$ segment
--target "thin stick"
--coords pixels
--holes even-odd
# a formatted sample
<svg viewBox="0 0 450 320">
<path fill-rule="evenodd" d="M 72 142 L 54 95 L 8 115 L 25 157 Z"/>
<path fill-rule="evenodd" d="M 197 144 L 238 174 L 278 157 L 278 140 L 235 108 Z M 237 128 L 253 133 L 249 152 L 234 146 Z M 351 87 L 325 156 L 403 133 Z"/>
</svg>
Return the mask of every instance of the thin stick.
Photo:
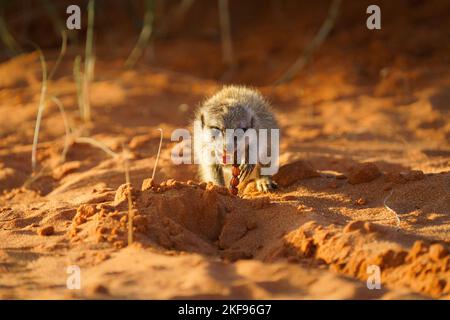
<svg viewBox="0 0 450 320">
<path fill-rule="evenodd" d="M 66 158 L 66 155 L 68 151 L 70 143 L 70 139 L 72 131 L 63 105 L 59 98 L 53 96 L 51 99 L 57 106 L 60 112 L 63 119 L 65 130 L 65 139 L 64 146 L 63 150 L 61 154 L 61 158 L 60 163 L 64 162 Z"/>
<path fill-rule="evenodd" d="M 53 67 L 49 75 L 48 80 L 51 80 L 53 77 L 60 63 L 66 52 L 67 44 L 67 35 L 65 31 L 64 30 L 61 32 L 62 42 L 60 52 L 54 66 Z"/>
<path fill-rule="evenodd" d="M 315 37 L 312 41 L 304 50 L 302 54 L 294 63 L 273 85 L 279 85 L 283 83 L 287 82 L 293 79 L 303 68 L 307 64 L 317 48 L 322 44 L 334 26 L 342 0 L 333 0 L 330 6 L 327 17 Z"/>
<path fill-rule="evenodd" d="M 144 50 L 148 44 L 150 38 L 153 30 L 154 10 L 154 0 L 146 0 L 146 11 L 144 19 L 144 24 L 136 44 L 125 63 L 125 68 L 132 68 L 143 54 Z"/>
<path fill-rule="evenodd" d="M 220 24 L 222 43 L 222 53 L 224 61 L 228 66 L 232 66 L 234 64 L 233 51 L 231 31 L 230 15 L 229 10 L 229 0 L 218 0 L 219 14 L 220 20 Z"/>
<path fill-rule="evenodd" d="M 58 35 L 59 31 L 59 30 L 63 30 L 65 27 L 54 5 L 54 3 L 48 0 L 41 0 L 42 4 L 50 18 L 51 18 L 54 30 L 56 35 Z"/>
<path fill-rule="evenodd" d="M 47 82 L 53 75 L 66 51 L 66 47 L 67 39 L 65 32 L 62 32 L 62 40 L 63 38 L 61 49 L 56 63 L 51 72 L 49 77 L 47 77 L 47 67 L 44 55 L 42 51 L 39 46 L 33 43 L 32 44 L 38 51 L 41 64 L 42 72 L 42 82 L 40 98 L 37 116 L 34 134 L 33 140 L 32 153 L 32 172 L 35 172 L 37 159 L 37 151 L 38 139 L 42 118 L 43 113 L 45 109 L 46 105 Z"/>
<path fill-rule="evenodd" d="M 181 20 L 183 20 L 185 16 L 194 3 L 196 1 L 194 0 L 182 0 L 178 6 L 172 11 L 174 12 L 169 12 L 168 16 L 169 17 L 164 20 L 162 25 L 157 29 L 158 33 L 163 35 L 167 33 L 169 27 L 172 22 L 175 22 L 175 26 L 179 24 Z"/>
<path fill-rule="evenodd" d="M 47 68 L 44 56 L 40 48 L 36 44 L 37 51 L 38 51 L 41 64 L 42 72 L 42 80 L 41 91 L 38 110 L 35 128 L 33 141 L 32 152 L 32 157 L 31 161 L 32 167 L 32 171 L 34 174 L 36 167 L 36 160 L 38 140 L 39 133 L 41 122 L 43 112 L 45 108 L 45 100 L 47 89 Z"/>
<path fill-rule="evenodd" d="M 87 59 L 92 55 L 93 47 L 93 34 L 95 7 L 95 1 L 93 0 L 89 0 L 88 7 L 88 25 L 86 37 L 85 58 Z"/>
<path fill-rule="evenodd" d="M 74 142 L 84 144 L 89 144 L 95 147 L 99 148 L 112 157 L 112 158 L 116 158 L 118 155 L 118 154 L 114 152 L 109 148 L 105 145 L 98 141 L 92 138 L 88 137 L 77 137 Z"/>
<path fill-rule="evenodd" d="M 83 93 L 83 111 L 84 121 L 87 122 L 91 120 L 91 114 L 89 96 L 89 86 L 93 76 L 95 60 L 93 56 L 93 32 L 94 24 L 95 4 L 94 0 L 89 0 L 88 7 L 88 24 L 86 37 L 85 58 L 84 64 Z"/>
<path fill-rule="evenodd" d="M 2 41 L 12 54 L 17 54 L 21 52 L 21 49 L 19 45 L 7 28 L 7 24 L 2 15 L 0 13 L 0 37 Z"/>
<path fill-rule="evenodd" d="M 78 143 L 87 144 L 91 145 L 91 146 L 99 148 L 113 158 L 117 158 L 118 154 L 109 149 L 109 148 L 100 142 L 92 138 L 84 137 L 76 137 L 75 139 L 74 137 L 74 142 Z M 35 175 L 28 178 L 24 184 L 24 187 L 28 187 L 32 183 L 52 170 L 52 168 L 46 167 L 42 167 Z M 74 134 L 72 131 L 71 138 Z"/>
<path fill-rule="evenodd" d="M 83 76 L 81 70 L 81 58 L 79 55 L 75 58 L 74 62 L 73 73 L 76 86 L 77 98 L 80 113 L 80 117 L 84 120 L 83 98 Z"/>
<path fill-rule="evenodd" d="M 397 227 L 399 227 L 401 222 L 398 215 L 396 211 L 389 207 L 387 204 L 388 199 L 392 196 L 394 190 L 391 190 L 391 191 L 388 196 L 384 199 L 383 204 L 386 209 L 390 212 L 393 213 L 397 223 Z"/>
<path fill-rule="evenodd" d="M 45 175 L 49 171 L 47 167 L 42 167 L 39 171 L 32 176 L 28 177 L 26 181 L 24 183 L 24 188 L 28 188 L 32 183 L 36 181 L 41 177 Z"/>
<path fill-rule="evenodd" d="M 186 14 L 194 3 L 196 1 L 194 0 L 182 0 L 180 4 L 178 6 L 175 11 L 174 16 L 177 20 L 182 19 Z"/>
<path fill-rule="evenodd" d="M 160 127 L 158 130 L 160 131 L 160 141 L 157 156 L 155 162 L 154 169 L 153 167 L 152 179 L 154 179 L 160 155 L 161 147 L 162 147 L 163 135 L 163 131 Z"/>
</svg>

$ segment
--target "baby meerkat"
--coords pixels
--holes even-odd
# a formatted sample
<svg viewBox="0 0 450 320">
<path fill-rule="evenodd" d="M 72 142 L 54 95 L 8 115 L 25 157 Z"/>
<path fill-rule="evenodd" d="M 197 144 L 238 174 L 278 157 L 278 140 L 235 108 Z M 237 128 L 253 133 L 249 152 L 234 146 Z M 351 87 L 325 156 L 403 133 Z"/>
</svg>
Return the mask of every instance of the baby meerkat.
<svg viewBox="0 0 450 320">
<path fill-rule="evenodd" d="M 255 180 L 257 189 L 262 192 L 267 192 L 276 188 L 276 184 L 272 181 L 271 175 L 264 169 L 270 167 L 273 163 L 269 165 L 266 160 L 264 164 L 260 160 L 260 145 L 255 149 L 252 144 L 260 142 L 249 139 L 250 133 L 255 137 L 260 138 L 260 134 L 265 135 L 266 143 L 262 151 L 267 155 L 272 153 L 271 149 L 273 133 L 272 129 L 276 129 L 276 136 L 278 140 L 278 126 L 269 104 L 257 90 L 239 86 L 225 86 L 224 88 L 205 101 L 197 110 L 194 125 L 194 151 L 196 160 L 199 165 L 200 177 L 202 181 L 209 182 L 222 186 L 229 186 L 233 176 L 238 178 L 237 183 L 240 190 L 251 180 Z M 250 150 L 259 150 L 251 162 Z M 237 156 L 239 144 L 243 150 L 242 157 Z M 241 132 L 241 136 L 237 135 L 230 136 L 226 135 L 230 132 Z M 219 136 L 223 139 L 214 140 L 210 138 Z M 231 154 L 233 160 L 228 160 Z M 278 152 L 278 144 L 275 151 Z M 275 158 L 278 160 L 278 153 Z M 241 139 L 246 139 L 243 143 Z"/>
</svg>

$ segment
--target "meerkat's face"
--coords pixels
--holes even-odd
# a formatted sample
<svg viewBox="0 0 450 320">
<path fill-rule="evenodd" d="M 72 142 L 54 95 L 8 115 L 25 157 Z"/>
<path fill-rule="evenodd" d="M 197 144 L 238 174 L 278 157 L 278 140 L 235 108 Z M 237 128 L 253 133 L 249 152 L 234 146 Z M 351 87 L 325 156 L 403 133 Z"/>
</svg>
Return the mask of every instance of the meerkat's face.
<svg viewBox="0 0 450 320">
<path fill-rule="evenodd" d="M 213 143 L 214 147 L 218 154 L 222 154 L 225 149 L 232 154 L 238 151 L 237 148 L 239 145 L 239 149 L 240 154 L 245 154 L 246 144 L 242 135 L 230 136 L 226 135 L 227 131 L 233 130 L 237 133 L 239 131 L 244 134 L 249 129 L 254 128 L 255 124 L 255 117 L 251 110 L 243 106 L 230 104 L 222 104 L 218 106 L 211 106 L 199 116 L 200 118 L 205 138 Z"/>
<path fill-rule="evenodd" d="M 221 132 L 225 132 L 225 130 L 230 129 L 234 130 L 239 129 L 246 130 L 250 128 L 254 128 L 255 119 L 254 116 L 250 110 L 242 106 L 238 105 L 222 105 L 218 106 L 212 106 L 208 108 L 207 112 L 203 112 L 200 117 L 201 117 L 202 128 L 205 129 L 216 130 Z"/>
</svg>

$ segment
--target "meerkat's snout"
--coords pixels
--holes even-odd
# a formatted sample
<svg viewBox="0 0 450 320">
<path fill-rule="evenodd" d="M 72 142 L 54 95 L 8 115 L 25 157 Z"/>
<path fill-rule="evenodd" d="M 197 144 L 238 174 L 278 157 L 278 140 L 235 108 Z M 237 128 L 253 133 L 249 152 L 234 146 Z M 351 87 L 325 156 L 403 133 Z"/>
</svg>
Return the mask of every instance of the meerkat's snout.
<svg viewBox="0 0 450 320">
<path fill-rule="evenodd" d="M 276 187 L 270 176 L 262 174 L 262 169 L 269 164 L 261 162 L 257 154 L 261 151 L 267 155 L 271 153 L 271 130 L 278 130 L 277 124 L 268 104 L 257 91 L 243 87 L 230 86 L 223 89 L 204 102 L 197 111 L 194 134 L 194 151 L 200 164 L 200 175 L 202 180 L 224 186 L 230 184 L 236 184 L 236 178 L 240 188 L 253 179 L 255 179 L 258 190 L 266 192 Z M 264 140 L 270 142 L 265 144 L 268 150 L 260 150 L 258 140 L 263 135 L 267 135 Z"/>
</svg>

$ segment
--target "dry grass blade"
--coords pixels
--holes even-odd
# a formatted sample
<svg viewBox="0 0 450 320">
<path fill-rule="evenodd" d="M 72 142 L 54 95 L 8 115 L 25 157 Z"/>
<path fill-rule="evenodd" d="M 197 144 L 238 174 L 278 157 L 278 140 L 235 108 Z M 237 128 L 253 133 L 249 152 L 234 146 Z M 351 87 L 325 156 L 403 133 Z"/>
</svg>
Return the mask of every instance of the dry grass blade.
<svg viewBox="0 0 450 320">
<path fill-rule="evenodd" d="M 150 39 L 153 30 L 154 12 L 154 0 L 146 0 L 146 11 L 144 19 L 144 24 L 140 34 L 136 45 L 133 49 L 130 55 L 127 59 L 125 63 L 125 67 L 130 68 L 134 67 L 134 66 L 142 55 Z"/>
<path fill-rule="evenodd" d="M 163 131 L 160 127 L 158 130 L 160 131 L 160 141 L 157 155 L 154 166 L 152 175 L 152 179 L 154 179 L 160 155 L 161 147 L 162 147 L 163 135 Z"/>
<path fill-rule="evenodd" d="M 219 14 L 220 20 L 220 24 L 222 43 L 222 53 L 224 61 L 228 66 L 232 66 L 234 64 L 233 51 L 231 31 L 230 15 L 229 10 L 229 0 L 218 0 Z"/>
<path fill-rule="evenodd" d="M 56 1 L 45 0 L 41 0 L 42 6 L 51 20 L 55 34 L 58 35 L 62 32 L 67 32 L 68 37 L 71 41 L 71 43 L 78 43 L 77 34 L 77 30 L 67 30 L 65 21 L 60 17 L 58 10 L 59 10 L 58 5 L 55 4 Z M 37 7 L 33 9 L 38 9 Z"/>
<path fill-rule="evenodd" d="M 77 98 L 81 119 L 85 122 L 89 122 L 91 119 L 91 115 L 89 95 L 90 84 L 94 76 L 95 57 L 93 55 L 93 40 L 94 36 L 93 32 L 94 22 L 94 1 L 90 0 L 88 4 L 88 24 L 86 36 L 86 40 L 84 64 L 84 71 L 81 70 L 81 57 L 77 56 L 74 61 L 73 73 L 76 86 Z"/>
<path fill-rule="evenodd" d="M 9 50 L 11 53 L 15 55 L 20 53 L 21 52 L 21 48 L 12 35 L 8 30 L 6 22 L 1 14 L 0 15 L 0 37 L 2 41 Z"/>
<path fill-rule="evenodd" d="M 70 145 L 70 141 L 74 141 L 76 143 L 84 144 L 88 144 L 92 146 L 100 149 L 113 158 L 117 158 L 118 154 L 114 152 L 102 143 L 92 138 L 86 137 L 79 137 L 73 138 L 74 133 L 69 124 L 62 104 L 59 99 L 53 97 L 55 100 L 52 99 L 58 107 L 63 115 L 65 123 L 66 129 L 66 139 L 64 150 L 62 152 L 62 157 L 59 163 L 65 162 L 65 158 Z M 52 168 L 48 167 L 42 167 L 39 172 L 35 173 L 34 175 L 27 179 L 24 185 L 25 188 L 29 187 L 32 183 L 47 174 L 51 173 Z M 71 135 L 67 135 L 68 131 Z"/>
<path fill-rule="evenodd" d="M 65 26 L 61 18 L 58 14 L 58 12 L 53 1 L 45 0 L 41 0 L 42 5 L 50 18 L 52 22 L 55 33 L 55 34 L 59 34 L 60 30 L 64 30 Z"/>
<path fill-rule="evenodd" d="M 324 41 L 332 29 L 335 23 L 339 10 L 342 0 L 333 0 L 330 6 L 327 17 L 315 37 L 312 41 L 305 49 L 302 54 L 294 63 L 274 84 L 277 85 L 287 82 L 293 79 L 303 68 L 309 61 L 315 51 Z"/>
<path fill-rule="evenodd" d="M 49 76 L 47 76 L 47 66 L 44 55 L 42 51 L 36 44 L 32 43 L 36 48 L 39 54 L 42 72 L 42 81 L 40 97 L 38 110 L 35 128 L 33 140 L 32 153 L 32 172 L 35 172 L 37 159 L 37 149 L 39 133 L 42 119 L 42 116 L 46 106 L 46 100 L 47 88 L 48 80 L 53 76 L 59 65 L 66 51 L 67 38 L 64 31 L 62 33 L 62 43 L 60 52 L 56 62 Z M 58 102 L 55 102 L 59 108 Z"/>
<path fill-rule="evenodd" d="M 400 222 L 401 222 L 398 215 L 396 211 L 391 208 L 387 205 L 387 202 L 392 195 L 394 190 L 391 190 L 391 191 L 388 196 L 384 199 L 383 204 L 386 209 L 390 212 L 393 213 L 396 220 L 397 226 L 398 227 L 400 226 Z"/>
<path fill-rule="evenodd" d="M 194 4 L 195 0 L 182 0 L 177 6 L 174 10 L 174 11 L 169 13 L 167 17 L 164 20 L 162 24 L 158 29 L 158 34 L 165 35 L 168 31 L 170 27 L 171 23 L 173 25 L 179 25 L 184 19 L 189 10 L 192 6 Z"/>
<path fill-rule="evenodd" d="M 84 119 L 83 108 L 83 94 L 82 90 L 83 86 L 83 76 L 81 70 L 81 57 L 77 56 L 74 61 L 73 73 L 76 86 L 77 98 L 79 108 L 80 116 L 83 120 Z"/>
<path fill-rule="evenodd" d="M 72 134 L 72 130 L 69 123 L 64 107 L 62 103 L 58 98 L 53 96 L 51 99 L 57 106 L 62 116 L 65 129 L 65 139 L 64 146 L 63 150 L 61 154 L 61 158 L 60 163 L 64 162 L 70 145 L 71 136 Z"/>
<path fill-rule="evenodd" d="M 123 145 L 123 158 L 125 174 L 125 178 L 127 186 L 128 213 L 128 245 L 131 245 L 133 242 L 133 216 L 134 218 L 131 190 L 131 183 L 129 165 L 126 149 Z M 152 179 L 154 179 L 160 155 L 162 144 L 163 136 L 163 132 L 161 128 L 159 128 L 160 134 L 160 141 L 152 175 Z"/>
<path fill-rule="evenodd" d="M 27 178 L 23 186 L 25 188 L 29 188 L 29 186 L 40 178 L 44 176 L 50 172 L 49 168 L 47 167 L 42 167 L 40 170 L 33 175 Z"/>
<path fill-rule="evenodd" d="M 53 67 L 49 75 L 48 80 L 50 80 L 52 79 L 64 56 L 66 52 L 67 46 L 67 35 L 65 31 L 63 31 L 61 32 L 62 42 L 60 52 L 54 66 Z"/>
<path fill-rule="evenodd" d="M 88 5 L 88 24 L 86 37 L 85 58 L 88 59 L 92 55 L 93 47 L 93 29 L 94 25 L 95 9 L 95 1 L 93 0 L 89 0 Z"/>
<path fill-rule="evenodd" d="M 42 81 L 40 97 L 37 116 L 34 134 L 31 159 L 32 169 L 33 174 L 36 168 L 36 163 L 38 139 L 41 122 L 43 112 L 45 108 L 47 87 L 47 67 L 44 56 L 41 49 L 36 45 L 35 45 L 39 54 L 41 64 L 42 72 Z"/>
<path fill-rule="evenodd" d="M 84 69 L 83 79 L 82 94 L 83 118 L 85 122 L 91 121 L 90 99 L 89 101 L 90 82 L 92 81 L 94 74 L 95 57 L 93 55 L 93 40 L 94 36 L 93 31 L 94 26 L 95 8 L 95 4 L 94 0 L 89 0 L 88 7 L 88 24 L 86 38 Z"/>
<path fill-rule="evenodd" d="M 91 145 L 100 149 L 109 155 L 113 158 L 119 157 L 118 156 L 118 154 L 112 151 L 112 150 L 102 143 L 92 138 L 88 137 L 78 137 L 73 140 L 77 143 L 86 144 L 87 144 Z"/>
</svg>

